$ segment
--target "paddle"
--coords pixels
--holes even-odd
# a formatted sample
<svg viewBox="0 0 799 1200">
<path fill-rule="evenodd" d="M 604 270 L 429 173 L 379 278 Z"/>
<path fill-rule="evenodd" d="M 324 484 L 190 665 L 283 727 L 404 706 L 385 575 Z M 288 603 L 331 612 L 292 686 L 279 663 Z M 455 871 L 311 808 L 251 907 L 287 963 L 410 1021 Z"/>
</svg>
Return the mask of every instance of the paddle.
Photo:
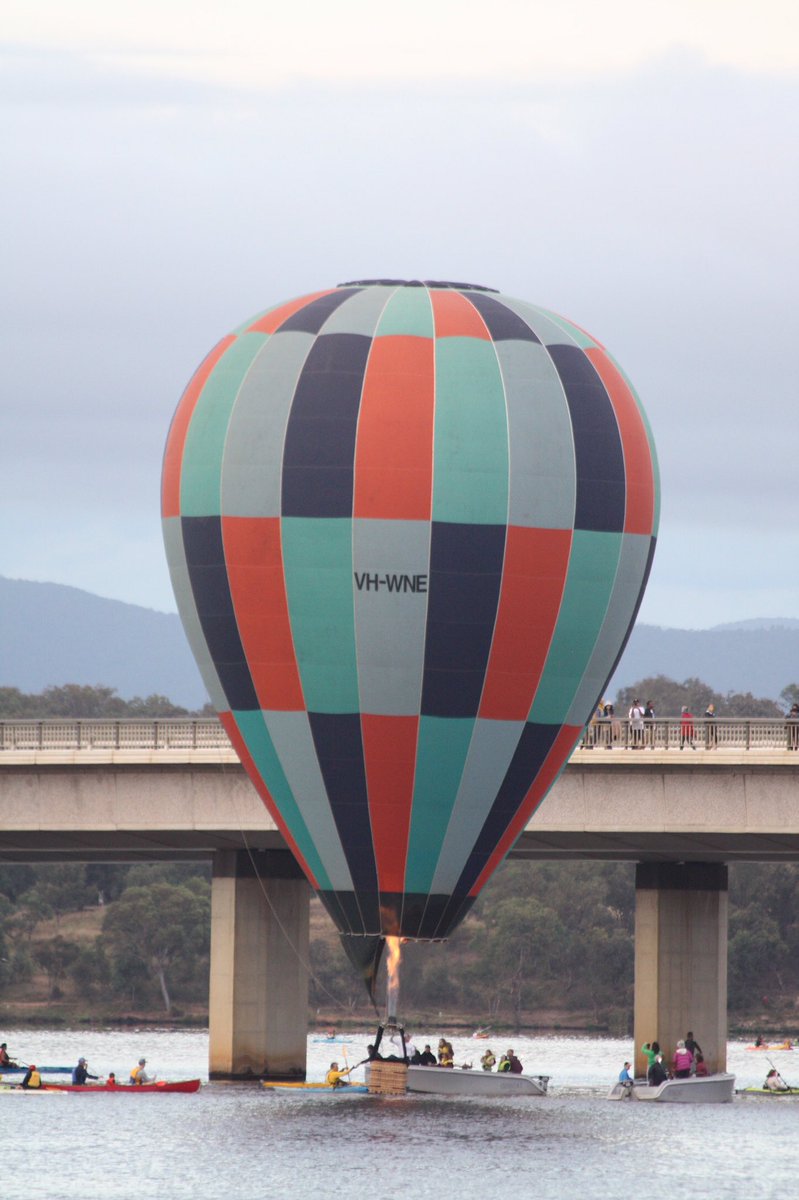
<svg viewBox="0 0 799 1200">
<path fill-rule="evenodd" d="M 776 1071 L 778 1076 L 782 1081 L 785 1086 L 782 1088 L 775 1090 L 785 1090 L 790 1091 L 794 1090 L 792 1085 L 785 1081 L 771 1059 L 767 1057 L 767 1060 L 772 1068 L 772 1069 Z"/>
</svg>

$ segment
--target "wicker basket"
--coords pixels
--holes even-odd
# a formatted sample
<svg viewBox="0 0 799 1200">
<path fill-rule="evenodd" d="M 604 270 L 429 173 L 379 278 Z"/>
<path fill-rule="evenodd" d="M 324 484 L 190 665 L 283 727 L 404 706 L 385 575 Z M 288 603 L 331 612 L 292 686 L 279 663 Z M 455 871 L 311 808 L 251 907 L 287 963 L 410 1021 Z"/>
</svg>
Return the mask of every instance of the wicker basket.
<svg viewBox="0 0 799 1200">
<path fill-rule="evenodd" d="M 369 1064 L 368 1077 L 368 1085 L 370 1094 L 387 1095 L 400 1095 L 407 1093 L 407 1081 L 408 1069 L 406 1064 L 401 1062 L 392 1062 L 374 1061 Z"/>
</svg>

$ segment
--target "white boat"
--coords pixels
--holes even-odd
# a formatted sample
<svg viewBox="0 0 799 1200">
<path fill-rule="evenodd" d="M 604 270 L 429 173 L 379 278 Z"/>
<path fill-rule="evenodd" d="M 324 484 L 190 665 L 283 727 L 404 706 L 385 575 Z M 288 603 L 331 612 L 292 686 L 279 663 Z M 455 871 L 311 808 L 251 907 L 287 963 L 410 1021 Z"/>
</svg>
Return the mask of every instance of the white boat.
<svg viewBox="0 0 799 1200">
<path fill-rule="evenodd" d="M 412 1065 L 408 1069 L 407 1087 L 409 1092 L 440 1095 L 502 1097 L 527 1096 L 546 1096 L 549 1076 L 535 1076 L 505 1072 L 498 1073 L 480 1070 Z"/>
<path fill-rule="evenodd" d="M 649 1086 L 643 1081 L 637 1081 L 632 1085 L 624 1083 L 616 1083 L 610 1090 L 606 1098 L 610 1100 L 633 1100 L 654 1102 L 701 1103 L 724 1103 L 733 1101 L 735 1076 L 728 1073 L 719 1073 L 713 1075 L 668 1079 L 656 1087 Z"/>
</svg>

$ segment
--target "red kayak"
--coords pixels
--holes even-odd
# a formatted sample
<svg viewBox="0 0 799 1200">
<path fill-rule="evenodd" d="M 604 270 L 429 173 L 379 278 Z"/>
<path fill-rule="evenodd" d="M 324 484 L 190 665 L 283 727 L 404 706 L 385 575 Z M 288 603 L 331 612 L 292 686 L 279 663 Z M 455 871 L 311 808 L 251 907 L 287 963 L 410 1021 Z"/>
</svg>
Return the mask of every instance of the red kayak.
<svg viewBox="0 0 799 1200">
<path fill-rule="evenodd" d="M 200 1089 L 201 1083 L 200 1079 L 194 1079 L 183 1081 L 163 1081 L 139 1085 L 121 1084 L 90 1084 L 84 1085 L 62 1084 L 43 1084 L 41 1090 L 60 1092 L 91 1093 L 110 1093 L 141 1094 L 164 1093 L 195 1093 Z"/>
</svg>

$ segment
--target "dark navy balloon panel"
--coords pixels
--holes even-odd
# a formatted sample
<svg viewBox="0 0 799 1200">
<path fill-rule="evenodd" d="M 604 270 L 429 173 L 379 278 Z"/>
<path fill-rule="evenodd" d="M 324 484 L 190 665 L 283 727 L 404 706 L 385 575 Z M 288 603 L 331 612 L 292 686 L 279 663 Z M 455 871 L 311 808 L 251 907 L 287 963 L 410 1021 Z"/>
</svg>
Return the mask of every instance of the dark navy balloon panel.
<svg viewBox="0 0 799 1200">
<path fill-rule="evenodd" d="M 556 314 L 476 285 L 379 280 L 341 285 L 270 308 L 222 339 L 201 364 L 178 405 L 166 446 L 162 493 L 165 544 L 179 610 L 206 685 L 246 769 L 294 853 L 342 933 L 364 940 L 358 957 L 372 961 L 371 938 L 394 934 L 423 939 L 445 938 L 457 925 L 555 780 L 614 668 L 632 626 L 650 568 L 658 521 L 658 484 L 654 443 L 630 382 L 600 343 Z"/>
</svg>

